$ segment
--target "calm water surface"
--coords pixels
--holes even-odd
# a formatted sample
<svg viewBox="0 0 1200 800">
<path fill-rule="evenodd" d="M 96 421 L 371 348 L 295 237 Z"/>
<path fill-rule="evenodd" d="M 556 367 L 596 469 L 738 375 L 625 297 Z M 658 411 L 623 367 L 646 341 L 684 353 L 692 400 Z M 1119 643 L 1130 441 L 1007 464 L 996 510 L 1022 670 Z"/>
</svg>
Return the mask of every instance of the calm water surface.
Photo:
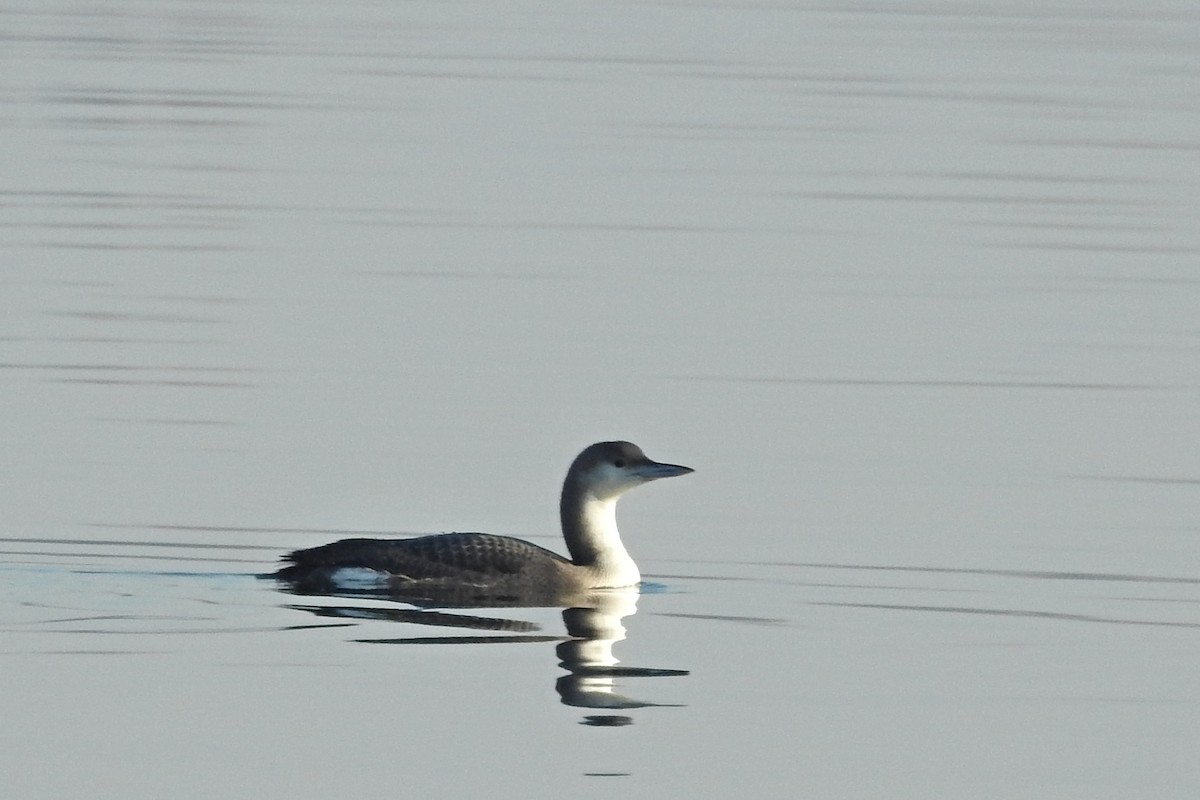
<svg viewBox="0 0 1200 800">
<path fill-rule="evenodd" d="M 1194 797 L 1200 788 L 1200 522 L 1199 142 L 1200 14 L 1194 3 L 688 4 L 231 4 L 145 0 L 86 7 L 22 1 L 0 10 L 0 442 L 0 631 L 0 767 L 7 797 L 417 796 L 832 797 Z M 575 609 L 419 609 L 383 600 L 293 596 L 260 578 L 284 551 L 345 536 L 477 530 L 516 534 L 557 549 L 557 488 L 570 458 L 588 442 L 620 436 L 697 474 L 635 492 L 621 503 L 622 530 L 649 584 Z"/>
</svg>

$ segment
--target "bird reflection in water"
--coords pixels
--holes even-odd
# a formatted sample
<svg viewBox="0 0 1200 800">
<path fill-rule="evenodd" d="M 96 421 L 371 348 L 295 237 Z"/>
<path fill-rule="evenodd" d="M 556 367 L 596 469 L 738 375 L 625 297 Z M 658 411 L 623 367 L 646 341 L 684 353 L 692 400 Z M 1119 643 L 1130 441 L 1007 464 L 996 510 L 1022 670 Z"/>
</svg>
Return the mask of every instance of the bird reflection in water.
<svg viewBox="0 0 1200 800">
<path fill-rule="evenodd" d="M 365 594 L 371 599 L 405 602 L 411 607 L 381 607 L 305 604 L 293 604 L 291 608 L 352 624 L 356 621 L 388 621 L 464 631 L 458 635 L 432 635 L 354 640 L 361 643 L 404 645 L 523 643 L 557 642 L 556 651 L 560 666 L 568 672 L 556 681 L 556 689 L 564 705 L 608 712 L 649 707 L 670 707 L 674 705 L 635 699 L 618 691 L 618 679 L 628 678 L 687 676 L 688 670 L 622 666 L 613 652 L 614 645 L 626 638 L 625 618 L 635 615 L 640 591 L 635 587 L 584 591 L 548 604 L 545 597 L 525 597 L 510 594 L 502 597 L 479 596 L 450 598 L 406 597 L 393 594 Z M 510 617 L 464 613 L 469 609 L 527 608 L 561 606 L 566 635 L 542 634 L 539 623 Z M 600 714 L 586 716 L 580 723 L 593 726 L 622 726 L 634 722 L 628 715 Z M 354 598 L 363 598 L 365 593 L 354 593 Z"/>
</svg>

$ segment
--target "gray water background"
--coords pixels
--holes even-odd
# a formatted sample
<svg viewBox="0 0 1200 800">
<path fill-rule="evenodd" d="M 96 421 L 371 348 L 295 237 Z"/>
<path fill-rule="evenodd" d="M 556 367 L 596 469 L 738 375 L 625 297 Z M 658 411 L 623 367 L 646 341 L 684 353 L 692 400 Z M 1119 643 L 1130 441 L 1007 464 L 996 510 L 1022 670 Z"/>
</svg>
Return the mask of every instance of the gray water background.
<svg viewBox="0 0 1200 800">
<path fill-rule="evenodd" d="M 1200 8 L 1193 3 L 309 3 L 129 2 L 62 4 L 17 1 L 0 9 L 0 552 L 0 765 L 5 797 L 499 797 L 1192 798 L 1200 787 L 1200 521 L 1200 102 Z M 450 643 L 451 632 L 382 619 L 331 619 L 254 575 L 272 569 L 280 552 L 345 536 L 475 529 L 519 535 L 556 549 L 558 481 L 579 448 L 601 438 L 627 438 L 697 473 L 636 491 L 621 503 L 623 535 L 650 583 L 614 652 L 624 665 L 689 670 L 689 676 L 621 679 L 621 692 L 658 705 L 623 711 L 623 727 L 589 726 L 589 711 L 560 703 L 554 642 Z M 555 609 L 504 612 L 559 636 Z"/>
</svg>

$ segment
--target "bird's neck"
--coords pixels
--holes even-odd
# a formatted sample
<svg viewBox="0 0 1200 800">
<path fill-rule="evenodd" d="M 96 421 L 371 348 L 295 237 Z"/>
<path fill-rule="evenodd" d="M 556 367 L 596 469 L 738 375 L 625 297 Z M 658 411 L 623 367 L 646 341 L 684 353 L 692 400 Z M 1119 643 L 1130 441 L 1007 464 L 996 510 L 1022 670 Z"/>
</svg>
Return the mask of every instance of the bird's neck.
<svg viewBox="0 0 1200 800">
<path fill-rule="evenodd" d="M 616 521 L 617 498 L 601 499 L 578 487 L 565 486 L 560 506 L 562 528 L 567 548 L 575 565 L 597 570 L 609 586 L 633 585 L 640 581 L 640 572 L 622 542 Z"/>
</svg>

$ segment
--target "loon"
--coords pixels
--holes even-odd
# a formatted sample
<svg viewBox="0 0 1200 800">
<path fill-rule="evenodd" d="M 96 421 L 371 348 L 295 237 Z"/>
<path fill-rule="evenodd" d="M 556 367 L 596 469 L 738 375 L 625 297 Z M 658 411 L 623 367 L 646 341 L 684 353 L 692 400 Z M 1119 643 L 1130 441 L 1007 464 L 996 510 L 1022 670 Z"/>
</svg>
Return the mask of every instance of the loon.
<svg viewBox="0 0 1200 800">
<path fill-rule="evenodd" d="M 414 595 L 462 597 L 464 592 L 480 597 L 504 595 L 558 597 L 589 590 L 636 586 L 642 576 L 621 540 L 614 515 L 618 498 L 631 488 L 656 479 L 684 475 L 695 471 L 689 467 L 651 461 L 638 446 L 624 440 L 595 443 L 582 451 L 568 469 L 560 499 L 561 527 L 570 559 L 542 547 L 513 537 L 481 533 L 445 533 L 406 539 L 351 538 L 292 552 L 283 557 L 286 564 L 273 575 L 301 592 L 356 591 Z"/>
</svg>

